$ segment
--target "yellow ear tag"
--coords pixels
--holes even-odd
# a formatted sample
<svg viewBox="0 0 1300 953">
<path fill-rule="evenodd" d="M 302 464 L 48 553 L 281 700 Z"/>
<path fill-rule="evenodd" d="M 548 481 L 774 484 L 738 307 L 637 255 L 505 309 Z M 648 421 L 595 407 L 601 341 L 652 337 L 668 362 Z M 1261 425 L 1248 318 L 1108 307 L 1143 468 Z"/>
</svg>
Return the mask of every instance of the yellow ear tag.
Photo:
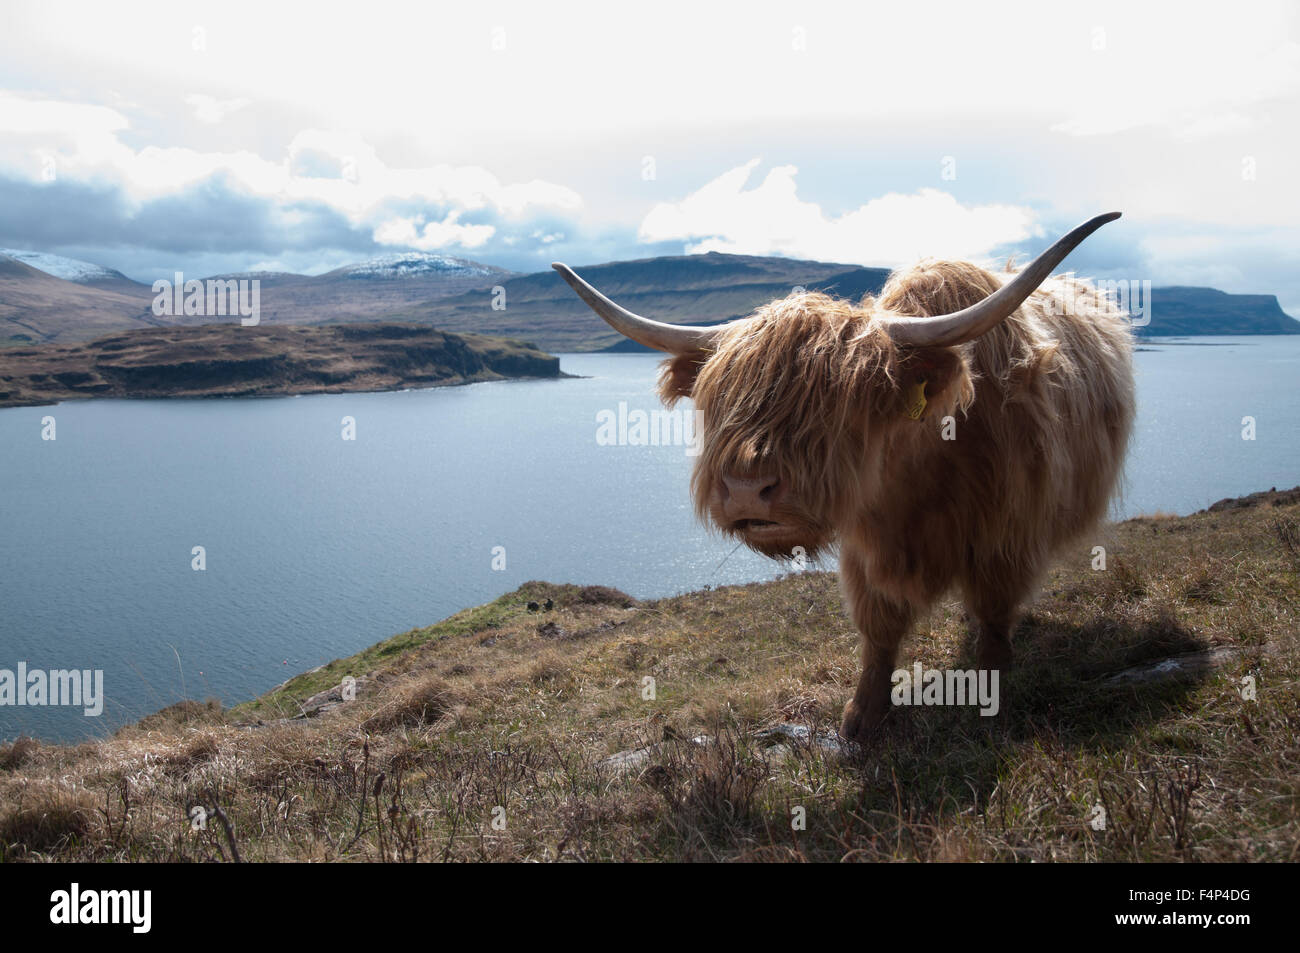
<svg viewBox="0 0 1300 953">
<path fill-rule="evenodd" d="M 909 387 L 905 395 L 905 412 L 907 417 L 914 420 L 919 420 L 924 412 L 928 402 L 925 395 L 926 380 L 920 380 Z"/>
</svg>

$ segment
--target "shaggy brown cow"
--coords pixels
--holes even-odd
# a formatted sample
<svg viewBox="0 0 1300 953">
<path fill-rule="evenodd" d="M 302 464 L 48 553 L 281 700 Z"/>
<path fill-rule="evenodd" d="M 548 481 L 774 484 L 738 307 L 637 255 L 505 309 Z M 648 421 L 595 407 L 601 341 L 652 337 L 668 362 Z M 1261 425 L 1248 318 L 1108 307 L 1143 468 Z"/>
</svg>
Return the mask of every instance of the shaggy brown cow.
<svg viewBox="0 0 1300 953">
<path fill-rule="evenodd" d="M 1085 282 L 1050 274 L 1076 245 L 1119 213 L 1110 213 L 1078 227 L 1014 277 L 1003 277 L 965 262 L 930 261 L 891 276 L 879 298 L 855 303 L 802 292 L 760 307 L 751 317 L 710 328 L 672 326 L 637 317 L 605 298 L 561 263 L 553 266 L 591 307 L 625 336 L 672 354 L 661 371 L 660 394 L 668 404 L 689 395 L 702 415 L 700 450 L 692 481 L 697 512 L 725 532 L 770 557 L 788 557 L 797 545 L 812 554 L 838 544 L 842 589 L 862 638 L 862 671 L 855 695 L 845 708 L 841 733 L 864 741 L 886 714 L 898 646 L 915 617 L 951 586 L 958 585 L 973 623 L 980 668 L 999 669 L 1011 663 L 1011 632 L 1019 604 L 1029 595 L 1053 554 L 1088 530 L 1104 513 L 1120 472 L 1134 412 L 1131 336 L 1125 314 Z"/>
</svg>

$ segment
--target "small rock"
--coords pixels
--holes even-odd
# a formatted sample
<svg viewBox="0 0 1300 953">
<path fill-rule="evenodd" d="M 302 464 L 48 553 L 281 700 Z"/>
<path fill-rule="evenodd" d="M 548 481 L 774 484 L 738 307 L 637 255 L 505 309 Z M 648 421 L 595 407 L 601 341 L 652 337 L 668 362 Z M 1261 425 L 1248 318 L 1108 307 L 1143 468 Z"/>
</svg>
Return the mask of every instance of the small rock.
<svg viewBox="0 0 1300 953">
<path fill-rule="evenodd" d="M 649 761 L 655 746 L 646 747 L 618 752 L 601 760 L 596 764 L 599 771 L 621 774 L 640 769 Z"/>
<path fill-rule="evenodd" d="M 618 774 L 639 770 L 660 750 L 667 744 L 676 743 L 680 744 L 688 740 L 674 734 L 666 735 L 666 741 L 636 749 L 625 750 L 606 757 L 597 763 L 597 770 Z M 706 747 L 715 743 L 715 739 L 707 735 L 700 735 L 689 739 L 690 744 L 701 747 Z"/>
<path fill-rule="evenodd" d="M 853 743 L 841 738 L 836 731 L 826 730 L 814 733 L 809 726 L 795 723 L 781 723 L 754 733 L 760 741 L 775 747 L 815 746 L 824 750 L 839 753 L 846 753 L 857 746 Z"/>
<path fill-rule="evenodd" d="M 309 718 L 318 716 L 345 704 L 342 694 L 342 687 L 341 683 L 313 695 L 302 702 L 300 712 L 295 718 Z M 370 674 L 355 678 L 355 687 L 359 696 L 364 687 L 374 680 Z"/>
<path fill-rule="evenodd" d="M 1194 676 L 1225 664 L 1239 654 L 1240 650 L 1232 647 L 1219 647 L 1211 649 L 1182 655 L 1127 669 L 1104 679 L 1107 684 L 1136 684 L 1147 683 L 1164 679 L 1183 678 Z"/>
</svg>

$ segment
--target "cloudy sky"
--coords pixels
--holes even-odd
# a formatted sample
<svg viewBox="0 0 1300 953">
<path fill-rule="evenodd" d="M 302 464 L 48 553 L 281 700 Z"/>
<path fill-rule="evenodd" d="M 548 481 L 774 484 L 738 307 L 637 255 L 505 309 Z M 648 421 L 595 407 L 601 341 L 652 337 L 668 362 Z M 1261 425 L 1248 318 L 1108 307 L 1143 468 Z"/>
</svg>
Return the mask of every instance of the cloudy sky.
<svg viewBox="0 0 1300 953">
<path fill-rule="evenodd" d="M 1100 210 L 1126 213 L 1070 259 L 1082 273 L 1275 294 L 1300 316 L 1300 116 L 1300 6 L 1293 3 L 1000 5 L 997 9 L 906 3 L 583 4 L 477 2 L 412 4 L 145 3 L 80 5 L 7 1 L 0 9 L 0 246 L 55 252 L 107 264 L 143 281 L 170 274 L 271 269 L 312 273 L 385 252 L 422 248 L 532 272 L 559 258 L 575 263 L 714 250 L 893 266 L 927 254 L 985 259 L 1038 250 L 1055 234 Z"/>
</svg>

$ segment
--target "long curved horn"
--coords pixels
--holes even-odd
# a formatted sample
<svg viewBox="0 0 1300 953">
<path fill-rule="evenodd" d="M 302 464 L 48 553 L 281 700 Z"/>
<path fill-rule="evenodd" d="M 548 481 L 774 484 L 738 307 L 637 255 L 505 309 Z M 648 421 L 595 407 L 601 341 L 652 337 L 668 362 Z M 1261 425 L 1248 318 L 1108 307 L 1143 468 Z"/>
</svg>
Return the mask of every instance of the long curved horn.
<svg viewBox="0 0 1300 953">
<path fill-rule="evenodd" d="M 631 339 L 651 348 L 675 354 L 685 354 L 709 349 L 723 325 L 689 327 L 666 324 L 645 318 L 628 311 L 610 300 L 581 278 L 563 263 L 556 262 L 551 265 L 586 304 L 618 332 Z"/>
<path fill-rule="evenodd" d="M 987 332 L 1010 315 L 1044 282 L 1071 251 L 1101 226 L 1120 217 L 1120 211 L 1097 216 L 1072 230 L 1026 267 L 1015 279 L 977 304 L 953 313 L 934 317 L 889 317 L 885 319 L 885 328 L 897 344 L 916 346 L 953 346 L 972 340 Z"/>
</svg>

